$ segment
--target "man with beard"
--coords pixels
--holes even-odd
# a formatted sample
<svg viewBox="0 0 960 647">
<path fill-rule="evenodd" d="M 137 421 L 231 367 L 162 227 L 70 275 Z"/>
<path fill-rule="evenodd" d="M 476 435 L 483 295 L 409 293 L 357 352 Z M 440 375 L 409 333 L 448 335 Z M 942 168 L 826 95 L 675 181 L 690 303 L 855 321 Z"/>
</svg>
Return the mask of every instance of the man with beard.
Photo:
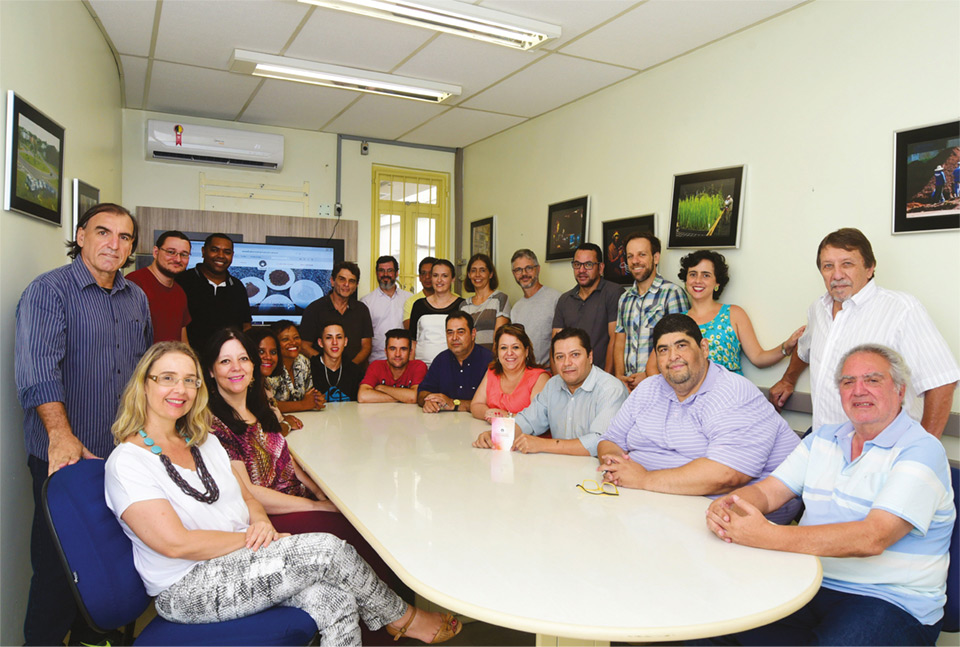
<svg viewBox="0 0 960 647">
<path fill-rule="evenodd" d="M 661 248 L 660 240 L 650 232 L 639 232 L 630 235 L 625 242 L 626 257 L 628 268 L 635 282 L 620 298 L 614 340 L 614 375 L 623 381 L 631 391 L 647 376 L 646 366 L 652 348 L 651 331 L 665 314 L 686 312 L 689 308 L 689 302 L 683 288 L 665 280 L 658 272 Z"/>
<path fill-rule="evenodd" d="M 427 372 L 427 365 L 420 360 L 410 359 L 412 341 L 410 332 L 402 327 L 385 332 L 386 359 L 372 361 L 359 387 L 358 402 L 386 402 L 416 403 L 419 384 L 423 381 Z"/>
<path fill-rule="evenodd" d="M 653 329 L 653 346 L 660 374 L 642 382 L 629 396 L 598 443 L 597 452 L 603 479 L 619 486 L 673 494 L 710 496 L 723 494 L 766 477 L 799 445 L 799 439 L 759 390 L 748 380 L 709 361 L 709 342 L 703 338 L 697 323 L 686 314 L 668 314 Z M 799 510 L 799 500 L 794 499 L 776 510 L 771 510 L 767 518 L 780 523 L 789 523 Z"/>
<path fill-rule="evenodd" d="M 385 342 L 387 332 L 402 327 L 404 306 L 411 293 L 397 287 L 398 262 L 394 256 L 382 256 L 376 260 L 376 275 L 379 286 L 359 300 L 368 307 L 373 326 L 372 351 L 369 359 L 373 361 L 386 359 Z"/>
<path fill-rule="evenodd" d="M 514 279 L 523 291 L 523 298 L 517 301 L 511 312 L 511 322 L 523 325 L 532 343 L 537 363 L 545 367 L 549 365 L 551 353 L 552 324 L 557 302 L 560 296 L 559 292 L 540 283 L 540 266 L 536 255 L 532 250 L 524 248 L 516 251 L 513 255 L 511 261 Z"/>
<path fill-rule="evenodd" d="M 126 278 L 139 286 L 147 295 L 153 327 L 153 342 L 168 341 L 188 341 L 186 328 L 191 320 L 187 304 L 187 296 L 174 279 L 186 269 L 191 249 L 191 243 L 185 234 L 179 231 L 166 231 L 159 236 L 153 249 L 153 262 L 149 266 L 130 273 Z"/>
</svg>

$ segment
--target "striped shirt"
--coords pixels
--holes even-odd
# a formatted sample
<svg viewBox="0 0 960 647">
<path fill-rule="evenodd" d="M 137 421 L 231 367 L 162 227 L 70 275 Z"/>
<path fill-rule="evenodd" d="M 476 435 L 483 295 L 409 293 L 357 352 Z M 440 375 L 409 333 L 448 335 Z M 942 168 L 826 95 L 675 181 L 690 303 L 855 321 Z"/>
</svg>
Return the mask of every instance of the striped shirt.
<svg viewBox="0 0 960 647">
<path fill-rule="evenodd" d="M 42 274 L 29 284 L 21 296 L 16 313 L 15 373 L 19 400 L 25 412 L 24 431 L 27 452 L 44 461 L 48 460 L 48 434 L 36 411 L 36 406 L 51 402 L 63 402 L 73 434 L 95 455 L 106 458 L 114 446 L 110 429 L 116 415 L 120 395 L 140 358 L 152 342 L 153 334 L 147 297 L 140 288 L 117 273 L 111 291 L 100 288 L 79 256 L 72 263 Z"/>
<path fill-rule="evenodd" d="M 855 461 L 850 460 L 854 429 L 851 423 L 824 426 L 808 436 L 772 475 L 802 498 L 806 508 L 799 525 L 819 525 L 863 520 L 872 509 L 884 510 L 909 522 L 913 527 L 908 534 L 877 556 L 862 558 L 821 558 L 824 576 L 822 584 L 825 588 L 883 599 L 907 611 L 923 624 L 933 624 L 942 618 L 948 565 L 948 553 L 955 516 L 949 465 L 942 444 L 908 416 L 904 409 L 889 426 L 872 440 L 865 442 L 862 453 Z"/>
<path fill-rule="evenodd" d="M 912 295 L 883 289 L 872 280 L 845 302 L 835 319 L 832 314 L 833 300 L 828 292 L 809 306 L 807 329 L 797 345 L 799 358 L 810 364 L 811 393 L 813 405 L 812 428 L 817 429 L 826 424 L 840 424 L 847 421 L 834 378 L 838 362 L 847 351 L 860 344 L 877 343 L 893 348 L 903 356 L 911 370 L 911 379 L 908 385 L 903 406 L 910 416 L 919 421 L 923 411 L 922 392 L 960 380 L 960 369 L 949 347 L 920 302 Z"/>
<path fill-rule="evenodd" d="M 688 299 L 682 288 L 664 279 L 658 273 L 647 291 L 643 295 L 639 294 L 635 283 L 620 296 L 618 307 L 616 333 L 626 333 L 624 354 L 625 374 L 629 375 L 641 372 L 645 370 L 652 343 L 652 332 L 654 327 L 665 314 L 686 312 L 690 307 Z"/>
</svg>

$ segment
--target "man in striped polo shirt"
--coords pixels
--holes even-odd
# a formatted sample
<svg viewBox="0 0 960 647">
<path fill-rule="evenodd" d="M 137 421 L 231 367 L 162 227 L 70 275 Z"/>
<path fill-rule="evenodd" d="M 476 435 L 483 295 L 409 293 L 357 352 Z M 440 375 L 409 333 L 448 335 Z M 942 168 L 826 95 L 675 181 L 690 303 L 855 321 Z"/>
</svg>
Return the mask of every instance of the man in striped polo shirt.
<svg viewBox="0 0 960 647">
<path fill-rule="evenodd" d="M 702 495 L 719 495 L 767 476 L 783 461 L 798 444 L 799 439 L 754 385 L 745 378 L 709 361 L 709 347 L 696 322 L 686 314 L 665 315 L 653 329 L 652 338 L 660 374 L 642 381 L 630 395 L 613 420 L 598 446 L 599 471 L 603 471 L 603 479 L 621 486 L 675 494 Z M 790 522 L 799 510 L 799 502 L 794 500 L 779 510 L 771 509 L 770 519 L 782 523 Z"/>
<path fill-rule="evenodd" d="M 787 618 L 757 629 L 713 640 L 718 644 L 933 645 L 939 635 L 943 612 L 949 548 L 955 513 L 949 467 L 943 445 L 910 416 L 902 404 L 911 374 L 901 355 L 879 344 L 862 344 L 845 353 L 834 376 L 848 422 L 825 425 L 809 435 L 770 477 L 713 502 L 707 512 L 707 526 L 726 542 L 821 556 L 823 585 L 811 602 Z M 799 526 L 776 527 L 763 522 L 762 512 L 801 496 L 806 508 Z"/>
</svg>

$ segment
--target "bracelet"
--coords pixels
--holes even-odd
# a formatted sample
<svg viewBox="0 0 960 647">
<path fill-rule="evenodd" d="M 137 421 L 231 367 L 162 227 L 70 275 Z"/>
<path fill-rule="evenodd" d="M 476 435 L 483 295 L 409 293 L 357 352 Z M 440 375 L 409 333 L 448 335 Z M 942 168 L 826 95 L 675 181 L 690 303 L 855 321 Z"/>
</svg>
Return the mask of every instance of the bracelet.
<svg viewBox="0 0 960 647">
<path fill-rule="evenodd" d="M 781 345 L 781 352 L 784 357 L 788 356 L 790 354 L 786 351 L 785 347 L 785 343 L 784 341 Z"/>
</svg>

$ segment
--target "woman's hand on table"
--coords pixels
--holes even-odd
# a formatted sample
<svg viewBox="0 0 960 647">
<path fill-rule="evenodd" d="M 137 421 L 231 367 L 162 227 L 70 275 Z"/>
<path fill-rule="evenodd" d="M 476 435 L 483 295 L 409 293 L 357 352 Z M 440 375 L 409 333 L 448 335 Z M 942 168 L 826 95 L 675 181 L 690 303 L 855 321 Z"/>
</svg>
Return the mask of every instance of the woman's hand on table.
<svg viewBox="0 0 960 647">
<path fill-rule="evenodd" d="M 256 521 L 247 527 L 245 544 L 246 548 L 255 551 L 262 547 L 267 547 L 274 541 L 283 537 L 289 536 L 289 533 L 278 533 L 269 521 Z"/>
<path fill-rule="evenodd" d="M 283 418 L 285 422 L 289 425 L 290 430 L 298 430 L 303 428 L 303 422 L 298 418 L 292 415 L 285 415 Z"/>
<path fill-rule="evenodd" d="M 509 412 L 505 411 L 501 409 L 493 408 L 488 408 L 484 415 L 484 419 L 491 422 L 493 418 L 500 417 L 504 417 L 510 415 Z"/>
<path fill-rule="evenodd" d="M 473 443 L 472 446 L 476 448 L 492 449 L 493 445 L 492 446 L 491 431 L 486 431 L 481 433 Z"/>
<path fill-rule="evenodd" d="M 309 410 L 322 410 L 325 406 L 326 401 L 322 393 L 318 392 L 314 387 L 305 392 L 303 398 L 299 402 Z"/>
</svg>

